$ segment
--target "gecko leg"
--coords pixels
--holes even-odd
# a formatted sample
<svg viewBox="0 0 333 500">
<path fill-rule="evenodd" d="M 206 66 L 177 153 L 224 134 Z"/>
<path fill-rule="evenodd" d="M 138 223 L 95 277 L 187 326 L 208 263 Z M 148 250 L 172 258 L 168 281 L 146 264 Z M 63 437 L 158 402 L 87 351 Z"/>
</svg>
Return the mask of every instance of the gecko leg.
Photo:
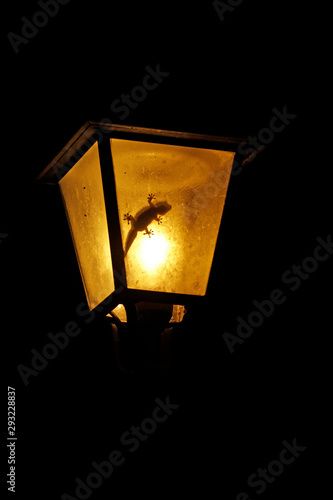
<svg viewBox="0 0 333 500">
<path fill-rule="evenodd" d="M 158 223 L 159 226 L 162 222 L 162 217 L 158 215 L 158 217 L 157 215 L 155 219 Z"/>
<path fill-rule="evenodd" d="M 152 200 L 156 199 L 155 195 L 151 193 L 149 194 L 147 200 L 148 198 L 148 202 L 151 206 L 152 204 Z"/>
<path fill-rule="evenodd" d="M 153 230 L 149 230 L 147 227 L 144 233 L 142 234 L 147 235 L 148 235 L 150 239 L 151 235 L 153 235 L 154 233 L 154 232 Z"/>
<path fill-rule="evenodd" d="M 124 216 L 123 220 L 127 220 L 129 225 L 130 223 L 131 222 L 135 220 L 133 216 L 128 212 L 129 213 L 124 214 Z"/>
</svg>

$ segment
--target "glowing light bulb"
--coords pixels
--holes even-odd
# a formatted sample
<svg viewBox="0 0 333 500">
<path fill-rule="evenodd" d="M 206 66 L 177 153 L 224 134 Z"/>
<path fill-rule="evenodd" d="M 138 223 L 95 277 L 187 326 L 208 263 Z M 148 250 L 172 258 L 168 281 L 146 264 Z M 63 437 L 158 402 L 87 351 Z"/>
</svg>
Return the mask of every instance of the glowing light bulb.
<svg viewBox="0 0 333 500">
<path fill-rule="evenodd" d="M 139 263 L 144 269 L 148 271 L 152 271 L 156 269 L 163 264 L 166 260 L 169 246 L 167 240 L 161 235 L 156 234 L 149 238 L 147 236 L 140 238 L 139 248 L 137 250 L 137 255 Z"/>
</svg>

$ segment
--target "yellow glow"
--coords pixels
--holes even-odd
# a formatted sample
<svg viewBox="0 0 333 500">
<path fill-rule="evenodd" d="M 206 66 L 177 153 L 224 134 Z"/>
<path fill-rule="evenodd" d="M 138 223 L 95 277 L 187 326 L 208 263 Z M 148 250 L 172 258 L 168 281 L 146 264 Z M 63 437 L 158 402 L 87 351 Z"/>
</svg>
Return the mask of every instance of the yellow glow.
<svg viewBox="0 0 333 500">
<path fill-rule="evenodd" d="M 127 322 L 127 316 L 125 307 L 121 304 L 117 305 L 112 311 L 113 314 L 122 322 Z M 112 317 L 112 315 L 110 314 L 106 315 Z"/>
<path fill-rule="evenodd" d="M 185 311 L 185 306 L 181 305 L 173 305 L 173 310 L 171 320 L 170 318 L 170 323 L 178 323 L 182 321 L 184 317 L 186 310 Z M 127 316 L 125 307 L 121 304 L 120 304 L 114 308 L 111 313 L 106 315 L 112 318 L 114 314 L 121 322 L 126 323 L 127 321 Z"/>
<path fill-rule="evenodd" d="M 153 234 L 150 238 L 146 235 L 140 235 L 139 242 L 137 249 L 137 257 L 139 265 L 143 268 L 148 271 L 153 271 L 166 262 L 168 253 L 168 243 L 164 237 L 157 234 Z"/>
<path fill-rule="evenodd" d="M 104 196 L 97 142 L 95 143 L 67 174 L 60 180 L 59 184 L 75 248 L 87 299 L 90 311 L 114 291 L 114 280 L 111 259 L 109 236 L 106 216 Z"/>
<path fill-rule="evenodd" d="M 129 289 L 144 290 L 196 295 L 205 295 L 219 229 L 234 156 L 234 152 L 202 149 L 164 144 L 143 143 L 118 139 L 110 139 L 115 178 L 120 227 L 124 251 L 127 284 Z"/>
</svg>

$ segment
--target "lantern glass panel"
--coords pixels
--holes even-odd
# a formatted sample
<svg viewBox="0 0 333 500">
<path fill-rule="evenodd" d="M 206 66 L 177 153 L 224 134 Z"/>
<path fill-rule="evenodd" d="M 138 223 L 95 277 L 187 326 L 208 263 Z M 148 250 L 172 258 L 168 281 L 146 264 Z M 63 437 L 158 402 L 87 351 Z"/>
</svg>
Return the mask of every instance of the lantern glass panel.
<svg viewBox="0 0 333 500">
<path fill-rule="evenodd" d="M 125 140 L 110 138 L 122 240 L 125 257 L 127 284 L 129 289 L 144 290 L 195 295 L 200 296 L 205 295 L 221 220 L 226 195 L 235 153 L 223 151 Z"/>
<path fill-rule="evenodd" d="M 114 283 L 109 238 L 99 157 L 97 141 L 59 182 L 60 188 L 69 224 L 89 307 L 91 310 L 95 307 L 114 291 Z"/>
</svg>

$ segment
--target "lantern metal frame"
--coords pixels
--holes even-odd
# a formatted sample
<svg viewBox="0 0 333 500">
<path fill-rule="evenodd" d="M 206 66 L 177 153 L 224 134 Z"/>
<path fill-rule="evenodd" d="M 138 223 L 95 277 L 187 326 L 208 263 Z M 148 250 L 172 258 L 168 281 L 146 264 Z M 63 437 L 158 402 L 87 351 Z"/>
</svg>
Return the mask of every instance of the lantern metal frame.
<svg viewBox="0 0 333 500">
<path fill-rule="evenodd" d="M 126 276 L 124 277 L 125 267 L 118 207 L 110 139 L 113 138 L 163 144 L 174 146 L 184 146 L 196 148 L 227 151 L 235 153 L 233 165 L 243 166 L 251 160 L 250 148 L 240 148 L 240 144 L 245 144 L 247 140 L 240 138 L 233 138 L 177 131 L 155 129 L 88 121 L 79 130 L 36 179 L 38 183 L 58 185 L 60 179 L 80 160 L 93 144 L 98 143 L 98 147 L 110 244 L 115 290 L 101 303 L 93 309 L 97 312 L 104 311 L 104 305 L 107 312 L 114 308 L 119 304 L 128 304 L 142 302 L 157 302 L 167 304 L 189 304 L 197 303 L 203 297 L 187 294 L 131 289 L 127 287 Z"/>
</svg>

